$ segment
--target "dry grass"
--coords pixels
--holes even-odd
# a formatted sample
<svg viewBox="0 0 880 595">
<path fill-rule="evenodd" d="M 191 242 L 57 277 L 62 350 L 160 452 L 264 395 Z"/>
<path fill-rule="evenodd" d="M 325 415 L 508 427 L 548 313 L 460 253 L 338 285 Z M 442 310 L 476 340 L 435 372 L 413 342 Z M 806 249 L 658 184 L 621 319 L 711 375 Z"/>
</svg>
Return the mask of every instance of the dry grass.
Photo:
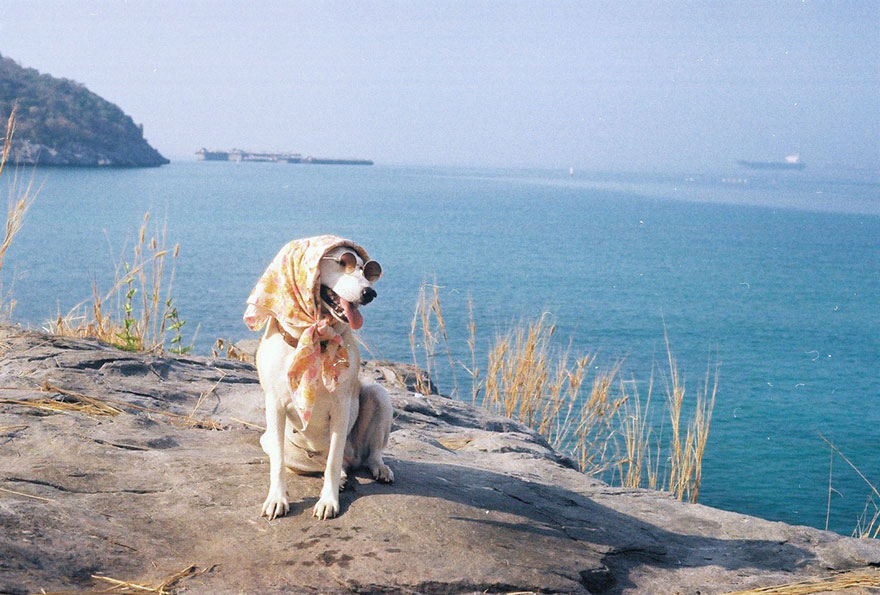
<svg viewBox="0 0 880 595">
<path fill-rule="evenodd" d="M 52 499 L 38 496 L 18 491 L 5 488 L 0 488 L 0 492 L 2 492 L 32 499 L 45 502 L 56 502 Z"/>
<path fill-rule="evenodd" d="M 17 432 L 28 427 L 28 424 L 13 424 L 15 425 L 4 426 L 0 426 L 0 434 L 4 434 Z"/>
<path fill-rule="evenodd" d="M 92 298 L 77 305 L 64 315 L 59 314 L 46 330 L 59 336 L 96 338 L 126 350 L 162 353 L 167 349 L 173 353 L 184 353 L 192 349 L 182 345 L 181 329 L 186 322 L 180 319 L 172 297 L 175 267 L 179 252 L 179 244 L 172 248 L 166 248 L 167 230 L 155 228 L 148 238 L 150 215 L 146 213 L 138 233 L 138 239 L 126 257 L 126 249 L 116 261 L 114 281 L 110 289 L 102 293 L 94 282 Z"/>
<path fill-rule="evenodd" d="M 440 287 L 435 283 L 429 285 L 423 282 L 420 288 L 411 325 L 410 344 L 415 368 L 420 371 L 415 380 L 416 391 L 425 394 L 430 394 L 431 378 L 438 379 L 439 369 L 436 361 L 437 357 L 446 354 L 452 375 L 453 387 L 451 396 L 457 395 L 458 389 L 454 361 L 449 347 L 440 299 Z M 419 361 L 421 355 L 423 362 Z"/>
<path fill-rule="evenodd" d="M 7 251 L 20 230 L 26 215 L 29 209 L 39 192 L 39 188 L 35 188 L 35 175 L 32 174 L 27 183 L 21 183 L 15 171 L 10 188 L 7 207 L 7 214 L 2 238 L 0 238 L 0 271 L 2 271 Z M 7 122 L 0 161 L 0 180 L 5 170 L 11 149 L 11 145 L 14 134 L 17 107 L 13 107 Z M 10 319 L 15 306 L 15 302 L 11 295 L 2 291 L 2 284 L 0 284 L 0 320 Z"/>
<path fill-rule="evenodd" d="M 480 370 L 477 363 L 476 352 L 476 326 L 473 311 L 473 300 L 471 294 L 468 297 L 468 336 L 467 343 L 471 356 L 470 367 L 460 364 L 471 378 L 471 398 L 472 404 L 475 404 L 481 388 L 482 384 L 480 377 Z"/>
<path fill-rule="evenodd" d="M 195 414 L 202 405 L 207 398 L 209 396 L 213 393 L 222 381 L 227 375 L 227 373 L 222 371 L 220 376 L 213 386 L 207 391 L 201 394 L 196 404 L 191 412 L 188 417 L 189 420 L 196 420 Z"/>
<path fill-rule="evenodd" d="M 254 363 L 254 356 L 238 348 L 230 339 L 217 338 L 211 349 L 212 353 L 212 357 L 216 358 L 221 357 L 228 359 L 249 363 Z"/>
<path fill-rule="evenodd" d="M 880 492 L 875 486 L 844 453 L 839 450 L 832 442 L 820 434 L 820 438 L 830 447 L 831 457 L 829 468 L 828 494 L 825 530 L 829 525 L 832 492 L 834 491 L 832 482 L 833 476 L 833 463 L 835 454 L 843 459 L 847 464 L 866 484 L 871 492 L 867 500 L 862 514 L 853 532 L 854 537 L 875 539 L 880 537 Z"/>
<path fill-rule="evenodd" d="M 697 394 L 693 420 L 688 424 L 684 437 L 681 432 L 681 414 L 684 406 L 686 390 L 668 340 L 665 335 L 669 370 L 669 376 L 667 386 L 667 407 L 671 423 L 670 453 L 667 490 L 680 500 L 687 499 L 693 502 L 697 501 L 701 479 L 701 464 L 707 442 L 718 384 L 718 368 L 715 369 L 714 379 L 710 389 L 711 367 L 707 368 L 704 387 Z"/>
<path fill-rule="evenodd" d="M 653 390 L 653 372 L 648 387 L 647 399 L 643 407 L 635 379 L 628 382 L 620 381 L 620 394 L 625 398 L 621 412 L 622 433 L 626 455 L 618 463 L 617 472 L 620 485 L 626 487 L 647 487 L 655 490 L 659 488 L 659 466 L 661 457 L 659 440 L 654 440 L 653 428 L 649 423 Z M 628 390 L 627 385 L 632 385 Z"/>
<path fill-rule="evenodd" d="M 805 580 L 786 584 L 729 593 L 726 595 L 809 595 L 819 593 L 839 593 L 851 589 L 880 588 L 880 570 L 858 570 L 856 571 L 847 571 L 835 574 L 830 577 Z"/>
<path fill-rule="evenodd" d="M 556 327 L 543 316 L 539 321 L 519 326 L 498 337 L 489 352 L 482 402 L 484 407 L 524 423 L 545 437 L 553 447 L 574 457 L 582 471 L 592 474 L 602 473 L 616 464 L 619 454 L 615 441 L 617 414 L 625 399 L 611 390 L 618 371 L 616 366 L 608 371 L 595 373 L 587 391 L 583 390 L 594 364 L 594 356 L 585 356 L 570 362 L 568 351 L 555 356 L 551 341 Z"/>
<path fill-rule="evenodd" d="M 486 371 L 483 377 L 477 365 L 476 342 L 477 331 L 469 301 L 468 336 L 470 366 L 459 363 L 471 377 L 472 400 L 488 409 L 526 424 L 544 437 L 554 448 L 571 456 L 583 472 L 608 478 L 624 486 L 668 490 L 678 498 L 696 501 L 701 481 L 701 466 L 708 438 L 718 379 L 718 369 L 708 368 L 704 387 L 697 392 L 696 403 L 691 405 L 686 397 L 685 386 L 667 338 L 666 411 L 671 425 L 671 435 L 664 444 L 662 433 L 652 430 L 656 416 L 652 413 L 653 371 L 644 407 L 635 380 L 622 380 L 620 361 L 602 370 L 593 355 L 572 357 L 569 349 L 559 349 L 554 344 L 555 326 L 546 315 L 536 321 L 517 325 L 496 337 L 488 352 Z M 437 287 L 435 283 L 430 293 L 424 284 L 420 291 L 410 335 L 414 364 L 421 365 L 417 346 L 424 351 L 425 387 L 437 369 L 435 358 L 444 351 L 450 354 Z M 693 409 L 691 420 L 684 424 L 685 412 Z"/>
<path fill-rule="evenodd" d="M 32 408 L 53 413 L 79 413 L 95 417 L 116 416 L 128 409 L 146 413 L 150 417 L 156 417 L 161 421 L 178 427 L 217 430 L 222 429 L 221 424 L 209 418 L 196 417 L 197 410 L 223 378 L 221 377 L 213 387 L 199 398 L 192 412 L 188 415 L 178 414 L 163 410 L 146 407 L 115 399 L 90 396 L 53 385 L 47 382 L 40 387 L 41 392 L 54 394 L 59 396 L 39 399 L 0 399 L 0 404 L 10 404 Z"/>
<path fill-rule="evenodd" d="M 106 404 L 94 404 L 77 400 L 72 401 L 66 400 L 63 396 L 59 399 L 47 398 L 32 400 L 0 399 L 0 404 L 9 404 L 18 405 L 55 413 L 64 412 L 74 412 L 97 417 L 119 415 L 120 411 Z"/>
<path fill-rule="evenodd" d="M 99 574 L 91 575 L 92 580 L 107 582 L 107 587 L 84 590 L 47 592 L 41 591 L 43 595 L 71 595 L 75 594 L 102 595 L 112 594 L 129 595 L 150 593 L 158 595 L 171 595 L 177 592 L 177 584 L 182 580 L 206 572 L 211 569 L 199 570 L 194 564 L 169 576 L 157 583 L 145 583 L 122 580 Z"/>
</svg>

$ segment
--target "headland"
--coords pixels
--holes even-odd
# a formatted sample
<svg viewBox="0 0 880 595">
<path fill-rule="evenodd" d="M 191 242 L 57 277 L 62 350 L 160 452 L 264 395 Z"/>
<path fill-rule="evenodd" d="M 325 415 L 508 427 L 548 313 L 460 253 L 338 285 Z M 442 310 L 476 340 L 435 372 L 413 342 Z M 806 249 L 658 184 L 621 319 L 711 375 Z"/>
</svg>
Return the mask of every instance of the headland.
<svg viewBox="0 0 880 595">
<path fill-rule="evenodd" d="M 40 73 L 36 69 L 22 67 L 12 59 L 0 56 L 0 121 L 6 122 L 12 110 L 16 108 L 16 123 L 8 160 L 9 164 L 49 166 L 110 167 L 152 167 L 166 164 L 170 161 L 164 157 L 145 140 L 143 126 L 137 124 L 115 104 L 107 101 L 77 82 Z M 0 148 L 4 144 L 0 137 Z"/>
</svg>

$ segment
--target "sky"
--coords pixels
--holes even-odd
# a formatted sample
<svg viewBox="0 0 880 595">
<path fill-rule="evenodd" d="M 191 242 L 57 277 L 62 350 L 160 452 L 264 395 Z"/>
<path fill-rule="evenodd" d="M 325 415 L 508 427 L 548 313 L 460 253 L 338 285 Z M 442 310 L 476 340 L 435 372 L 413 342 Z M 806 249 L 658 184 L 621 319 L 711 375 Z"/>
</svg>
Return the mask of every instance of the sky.
<svg viewBox="0 0 880 595">
<path fill-rule="evenodd" d="M 293 151 L 316 156 L 369 158 L 385 164 L 586 168 L 623 171 L 710 170 L 734 165 L 737 159 L 779 160 L 796 151 L 809 165 L 880 170 L 880 3 L 875 0 L 819 1 L 807 0 L 687 2 L 683 1 L 534 1 L 354 2 L 4 0 L 0 18 L 0 54 L 39 71 L 79 82 L 119 106 L 144 128 L 145 138 L 169 159 L 192 159 L 199 148 Z"/>
</svg>

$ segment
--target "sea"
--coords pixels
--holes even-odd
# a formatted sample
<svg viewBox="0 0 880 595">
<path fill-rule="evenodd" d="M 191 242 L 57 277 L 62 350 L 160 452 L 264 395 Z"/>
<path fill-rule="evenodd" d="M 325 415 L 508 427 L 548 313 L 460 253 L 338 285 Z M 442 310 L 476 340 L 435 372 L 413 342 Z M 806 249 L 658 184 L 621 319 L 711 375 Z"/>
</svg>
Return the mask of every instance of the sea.
<svg viewBox="0 0 880 595">
<path fill-rule="evenodd" d="M 622 377 L 639 385 L 643 400 L 653 378 L 658 437 L 663 433 L 667 339 L 692 400 L 705 382 L 707 370 L 719 370 L 717 392 L 698 501 L 709 506 L 850 534 L 880 508 L 880 428 L 880 176 L 874 171 L 809 169 L 799 172 L 755 172 L 731 166 L 728 171 L 627 173 L 538 169 L 504 169 L 376 165 L 371 167 L 180 161 L 155 169 L 18 169 L 20 183 L 32 177 L 40 190 L 0 274 L 3 294 L 16 300 L 13 321 L 35 329 L 111 287 L 117 263 L 129 259 L 146 212 L 150 214 L 147 236 L 164 234 L 167 247 L 179 246 L 171 294 L 184 325 L 184 342 L 206 356 L 217 337 L 233 341 L 257 337 L 242 324 L 245 301 L 256 280 L 282 245 L 294 238 L 330 233 L 357 240 L 384 267 L 376 301 L 364 308 L 367 357 L 412 362 L 411 327 L 420 287 L 438 288 L 450 354 L 434 358 L 441 390 L 470 400 L 469 308 L 473 310 L 478 368 L 497 337 L 513 327 L 543 318 L 556 324 L 555 345 L 573 356 L 593 354 L 597 370 L 620 365 Z M 15 177 L 6 172 L 0 190 Z"/>
</svg>

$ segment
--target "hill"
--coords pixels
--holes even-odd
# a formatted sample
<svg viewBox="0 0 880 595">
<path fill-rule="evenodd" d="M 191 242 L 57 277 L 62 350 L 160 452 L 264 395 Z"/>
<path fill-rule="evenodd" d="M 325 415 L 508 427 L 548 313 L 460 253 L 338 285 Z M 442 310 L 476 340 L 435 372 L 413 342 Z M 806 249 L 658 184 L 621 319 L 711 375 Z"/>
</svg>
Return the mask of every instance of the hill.
<svg viewBox="0 0 880 595">
<path fill-rule="evenodd" d="M 170 162 L 144 140 L 142 126 L 138 125 L 116 105 L 105 100 L 77 82 L 39 73 L 36 69 L 22 67 L 12 59 L 0 56 L 0 117 L 5 123 L 14 105 L 18 105 L 15 134 L 10 159 L 12 163 L 27 164 L 74 166 L 112 166 L 123 167 L 158 166 Z"/>
</svg>

